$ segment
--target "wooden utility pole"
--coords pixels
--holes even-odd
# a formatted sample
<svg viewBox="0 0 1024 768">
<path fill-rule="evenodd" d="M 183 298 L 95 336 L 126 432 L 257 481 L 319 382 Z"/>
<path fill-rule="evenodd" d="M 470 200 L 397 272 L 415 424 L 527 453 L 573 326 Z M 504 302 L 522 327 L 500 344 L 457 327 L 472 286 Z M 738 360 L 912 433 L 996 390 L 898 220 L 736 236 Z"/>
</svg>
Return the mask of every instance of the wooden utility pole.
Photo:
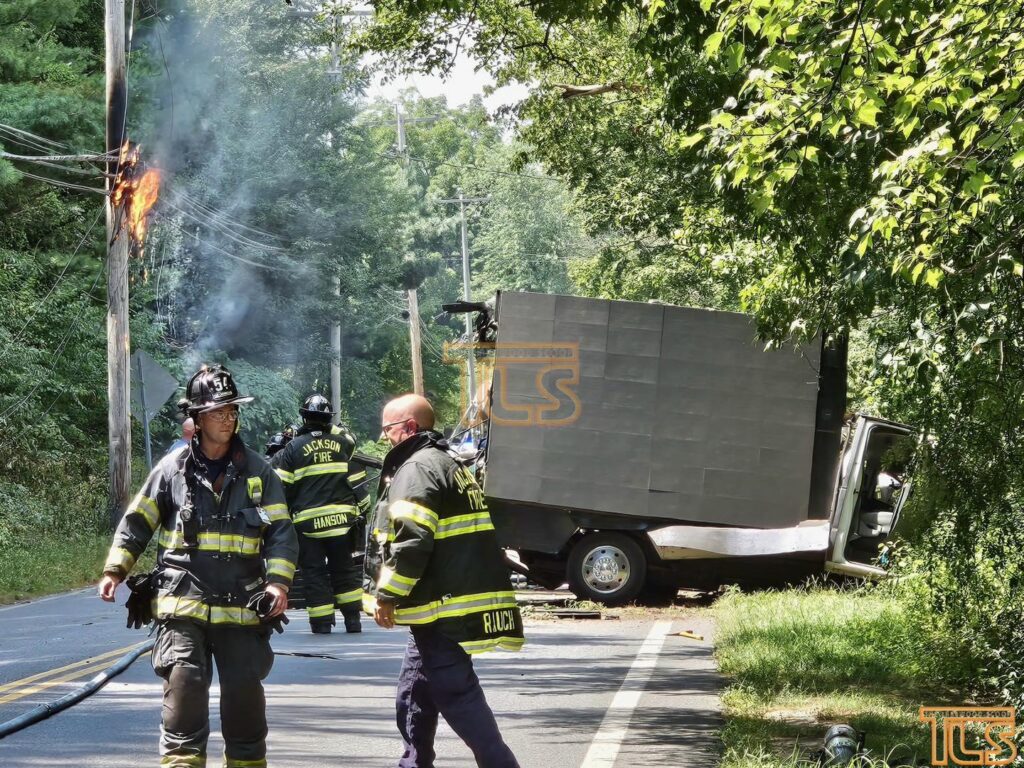
<svg viewBox="0 0 1024 768">
<path fill-rule="evenodd" d="M 335 298 L 334 307 L 335 316 L 330 326 L 330 339 L 331 355 L 330 360 L 331 402 L 336 421 L 340 418 L 341 408 L 341 359 L 342 355 L 341 338 L 341 275 L 335 278 L 334 291 Z M 336 15 L 332 19 L 332 39 L 330 44 L 331 60 L 331 67 L 328 74 L 333 84 L 341 74 L 339 50 L 337 41 L 338 25 L 338 19 Z M 334 149 L 334 137 L 332 132 L 330 139 L 330 146 Z"/>
<path fill-rule="evenodd" d="M 108 516 L 113 525 L 117 524 L 129 500 L 131 476 L 131 431 L 129 396 L 130 392 L 128 290 L 129 237 L 124 224 L 124 206 L 114 207 L 110 194 L 119 165 L 118 159 L 107 162 L 106 232 L 107 236 L 107 318 L 109 475 Z M 106 151 L 117 158 L 125 138 L 127 95 L 125 52 L 125 15 L 124 0 L 105 0 L 106 96 Z"/>
<path fill-rule="evenodd" d="M 420 318 L 418 308 L 418 298 L 416 289 L 410 289 L 408 295 L 410 334 L 410 342 L 412 359 L 413 381 L 414 394 L 424 395 L 424 387 L 421 348 L 420 327 Z"/>
<path fill-rule="evenodd" d="M 470 260 L 469 258 L 466 208 L 468 204 L 489 202 L 490 197 L 466 198 L 461 189 L 457 189 L 458 197 L 451 199 L 441 199 L 436 202 L 443 204 L 458 204 L 460 208 L 460 233 L 463 279 L 463 297 L 466 302 L 471 301 Z M 467 339 L 470 344 L 467 354 L 467 365 L 469 396 L 469 409 L 467 417 L 471 423 L 476 414 L 478 409 L 475 373 L 475 351 L 472 346 L 473 338 L 473 326 L 472 313 L 466 313 L 466 329 Z"/>
</svg>

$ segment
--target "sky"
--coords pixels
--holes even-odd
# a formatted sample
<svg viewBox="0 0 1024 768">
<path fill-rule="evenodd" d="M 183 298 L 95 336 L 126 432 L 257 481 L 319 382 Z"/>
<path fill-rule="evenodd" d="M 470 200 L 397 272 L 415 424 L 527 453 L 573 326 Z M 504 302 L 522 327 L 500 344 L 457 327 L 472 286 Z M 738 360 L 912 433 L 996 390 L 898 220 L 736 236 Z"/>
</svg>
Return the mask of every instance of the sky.
<svg viewBox="0 0 1024 768">
<path fill-rule="evenodd" d="M 464 104 L 477 94 L 483 94 L 486 87 L 494 84 L 494 80 L 484 71 L 474 71 L 474 62 L 467 56 L 460 54 L 448 78 L 444 79 L 437 76 L 416 74 L 399 76 L 388 82 L 384 82 L 384 75 L 380 74 L 376 75 L 368 95 L 372 98 L 380 97 L 389 100 L 394 100 L 400 92 L 413 86 L 423 97 L 446 96 L 448 105 L 453 107 Z M 517 84 L 503 87 L 482 98 L 485 106 L 491 114 L 499 107 L 521 101 L 527 94 L 528 90 L 526 86 Z"/>
</svg>

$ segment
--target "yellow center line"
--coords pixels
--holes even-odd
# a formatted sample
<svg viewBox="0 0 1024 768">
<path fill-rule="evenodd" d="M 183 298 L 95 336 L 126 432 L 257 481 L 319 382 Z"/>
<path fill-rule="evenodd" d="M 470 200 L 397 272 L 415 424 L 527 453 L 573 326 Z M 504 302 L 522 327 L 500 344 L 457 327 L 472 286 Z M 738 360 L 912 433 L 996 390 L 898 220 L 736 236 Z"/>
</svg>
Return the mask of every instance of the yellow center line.
<svg viewBox="0 0 1024 768">
<path fill-rule="evenodd" d="M 123 655 L 138 647 L 140 642 L 99 655 L 91 657 L 57 668 L 49 670 L 5 684 L 0 685 L 0 694 L 41 679 L 85 666 L 92 665 L 100 661 L 109 660 L 114 657 Z"/>
</svg>

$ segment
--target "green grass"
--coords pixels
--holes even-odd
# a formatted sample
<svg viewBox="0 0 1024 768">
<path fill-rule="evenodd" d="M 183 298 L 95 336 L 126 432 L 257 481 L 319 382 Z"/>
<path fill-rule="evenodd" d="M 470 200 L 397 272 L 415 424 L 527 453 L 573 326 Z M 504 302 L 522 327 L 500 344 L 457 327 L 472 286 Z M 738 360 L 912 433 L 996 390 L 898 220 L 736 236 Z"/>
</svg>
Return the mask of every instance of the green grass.
<svg viewBox="0 0 1024 768">
<path fill-rule="evenodd" d="M 721 768 L 789 768 L 821 746 L 824 733 L 831 724 L 846 723 L 867 733 L 866 746 L 874 757 L 915 753 L 923 758 L 929 755 L 929 730 L 917 720 L 920 705 L 951 703 L 948 693 L 935 693 L 919 662 L 921 649 L 897 598 L 879 591 L 847 591 L 815 588 L 803 590 L 727 595 L 714 607 L 717 622 L 716 653 L 721 671 L 731 679 L 723 700 L 727 722 L 723 731 L 724 755 Z"/>
<path fill-rule="evenodd" d="M 0 552 L 0 604 L 7 604 L 15 601 L 85 586 L 98 580 L 103 562 L 110 544 L 110 535 L 86 534 L 74 538 L 41 536 L 33 545 L 7 548 Z"/>
</svg>

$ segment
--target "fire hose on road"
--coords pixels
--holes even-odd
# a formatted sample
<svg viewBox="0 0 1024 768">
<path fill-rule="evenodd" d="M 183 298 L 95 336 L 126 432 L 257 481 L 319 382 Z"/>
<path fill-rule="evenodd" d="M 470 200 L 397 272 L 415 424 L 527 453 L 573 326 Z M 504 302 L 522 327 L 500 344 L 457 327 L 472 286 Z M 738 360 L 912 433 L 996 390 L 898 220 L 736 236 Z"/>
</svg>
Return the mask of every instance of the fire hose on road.
<svg viewBox="0 0 1024 768">
<path fill-rule="evenodd" d="M 21 715 L 0 724 L 0 740 L 8 736 L 62 711 L 78 703 L 101 689 L 107 682 L 120 674 L 139 658 L 153 648 L 154 640 L 150 639 L 120 658 L 116 663 L 104 670 L 75 690 L 52 702 L 39 705 Z"/>
</svg>

